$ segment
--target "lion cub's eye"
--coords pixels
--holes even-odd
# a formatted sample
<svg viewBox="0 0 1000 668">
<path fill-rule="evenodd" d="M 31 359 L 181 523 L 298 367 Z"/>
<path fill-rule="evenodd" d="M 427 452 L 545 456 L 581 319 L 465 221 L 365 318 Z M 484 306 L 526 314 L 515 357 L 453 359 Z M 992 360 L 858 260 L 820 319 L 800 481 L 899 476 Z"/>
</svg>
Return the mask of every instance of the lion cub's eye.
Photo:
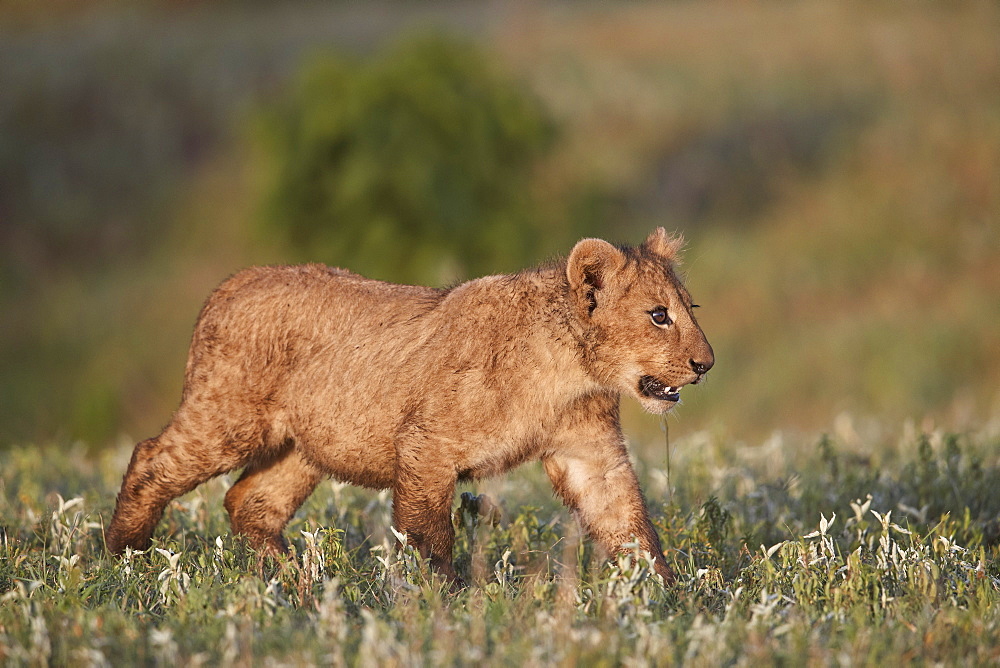
<svg viewBox="0 0 1000 668">
<path fill-rule="evenodd" d="M 655 325 L 663 327 L 672 324 L 672 321 L 664 307 L 658 306 L 649 312 L 652 321 Z"/>
</svg>

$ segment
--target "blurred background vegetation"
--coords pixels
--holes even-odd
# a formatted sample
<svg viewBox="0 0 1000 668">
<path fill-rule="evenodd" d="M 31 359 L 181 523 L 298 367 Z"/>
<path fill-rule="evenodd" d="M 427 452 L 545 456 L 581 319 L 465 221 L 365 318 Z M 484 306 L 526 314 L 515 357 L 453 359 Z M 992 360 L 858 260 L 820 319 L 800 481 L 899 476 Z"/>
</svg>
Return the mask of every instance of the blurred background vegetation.
<svg viewBox="0 0 1000 668">
<path fill-rule="evenodd" d="M 586 234 L 634 244 L 656 224 L 683 231 L 689 239 L 685 268 L 719 362 L 708 383 L 691 391 L 669 422 L 672 434 L 706 428 L 756 444 L 774 430 L 827 429 L 842 414 L 877 420 L 927 419 L 957 429 L 1000 414 L 1000 8 L 995 2 L 910 3 L 518 3 L 63 1 L 40 3 L 16 0 L 0 7 L 0 445 L 77 438 L 95 447 L 155 434 L 178 403 L 188 336 L 202 301 L 219 281 L 247 264 L 316 260 L 341 265 L 384 279 L 435 284 L 544 262 Z M 628 408 L 629 432 L 651 439 L 659 424 Z"/>
</svg>

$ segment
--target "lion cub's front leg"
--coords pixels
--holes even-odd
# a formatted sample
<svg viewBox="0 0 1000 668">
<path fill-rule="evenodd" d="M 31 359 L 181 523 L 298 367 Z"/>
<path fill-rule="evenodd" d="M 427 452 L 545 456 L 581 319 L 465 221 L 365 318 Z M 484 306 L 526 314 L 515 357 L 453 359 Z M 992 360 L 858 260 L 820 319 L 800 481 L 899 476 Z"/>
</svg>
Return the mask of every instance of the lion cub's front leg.
<svg viewBox="0 0 1000 668">
<path fill-rule="evenodd" d="M 393 513 L 395 528 L 406 535 L 408 543 L 417 549 L 436 571 L 457 582 L 457 577 L 452 564 L 452 553 L 454 541 L 454 530 L 451 519 L 451 510 L 457 479 L 454 468 L 441 461 L 439 457 L 429 456 L 425 449 L 397 449 L 397 468 L 393 491 Z"/>
<path fill-rule="evenodd" d="M 544 468 L 556 491 L 566 504 L 575 511 L 580 522 L 589 535 L 612 554 L 620 552 L 623 545 L 637 539 L 641 548 L 653 555 L 655 571 L 669 584 L 675 580 L 675 575 L 665 561 L 659 539 L 649 517 L 636 476 L 627 455 L 625 447 L 620 438 L 598 442 L 592 442 L 568 452 L 552 454 L 542 459 Z"/>
</svg>

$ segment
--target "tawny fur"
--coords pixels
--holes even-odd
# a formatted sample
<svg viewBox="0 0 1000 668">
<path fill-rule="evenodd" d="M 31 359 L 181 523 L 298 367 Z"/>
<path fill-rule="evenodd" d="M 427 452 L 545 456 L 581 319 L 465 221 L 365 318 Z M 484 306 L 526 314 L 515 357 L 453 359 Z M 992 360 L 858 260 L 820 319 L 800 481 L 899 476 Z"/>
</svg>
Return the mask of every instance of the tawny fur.
<svg viewBox="0 0 1000 668">
<path fill-rule="evenodd" d="M 367 487 L 393 490 L 395 527 L 440 571 L 453 577 L 451 509 L 456 481 L 498 475 L 527 461 L 540 460 L 556 491 L 595 541 L 613 553 L 634 536 L 655 558 L 658 573 L 672 580 L 630 462 L 619 422 L 619 395 L 631 395 L 652 412 L 663 413 L 674 403 L 643 391 L 639 379 L 649 376 L 672 388 L 697 382 L 714 362 L 713 353 L 692 313 L 692 302 L 673 269 L 679 242 L 659 228 L 640 247 L 620 249 L 594 238 L 579 242 L 564 263 L 515 274 L 484 277 L 444 290 L 384 283 L 321 265 L 250 268 L 225 281 L 206 301 L 193 334 L 180 407 L 162 433 L 135 446 L 106 538 L 111 551 L 146 548 L 167 503 L 212 477 L 242 467 L 243 473 L 224 498 L 233 528 L 257 546 L 279 554 L 287 549 L 281 530 L 324 476 Z M 665 306 L 673 323 L 661 327 L 651 321 L 650 310 Z"/>
</svg>

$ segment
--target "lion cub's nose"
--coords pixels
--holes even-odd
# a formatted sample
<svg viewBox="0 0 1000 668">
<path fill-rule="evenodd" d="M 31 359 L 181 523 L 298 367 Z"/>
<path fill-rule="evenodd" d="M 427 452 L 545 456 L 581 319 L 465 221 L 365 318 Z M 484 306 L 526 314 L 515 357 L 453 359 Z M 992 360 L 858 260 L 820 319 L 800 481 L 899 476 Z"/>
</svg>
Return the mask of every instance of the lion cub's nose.
<svg viewBox="0 0 1000 668">
<path fill-rule="evenodd" d="M 706 362 L 701 362 L 690 359 L 689 363 L 691 367 L 697 375 L 702 375 L 706 373 L 711 369 L 714 364 L 714 360 Z"/>
</svg>

